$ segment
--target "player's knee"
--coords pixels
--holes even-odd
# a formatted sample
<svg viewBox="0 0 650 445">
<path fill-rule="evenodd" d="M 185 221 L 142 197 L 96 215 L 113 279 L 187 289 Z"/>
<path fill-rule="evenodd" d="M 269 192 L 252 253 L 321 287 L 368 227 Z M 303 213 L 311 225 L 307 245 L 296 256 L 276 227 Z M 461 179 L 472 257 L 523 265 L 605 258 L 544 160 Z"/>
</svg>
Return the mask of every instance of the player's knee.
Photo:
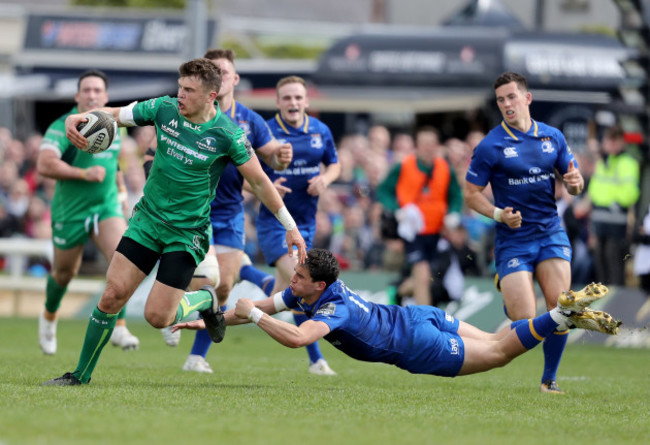
<svg viewBox="0 0 650 445">
<path fill-rule="evenodd" d="M 107 313 L 118 313 L 125 304 L 129 297 L 128 293 L 124 287 L 109 281 L 107 283 L 99 303 L 100 310 L 104 311 Z"/>
<path fill-rule="evenodd" d="M 68 285 L 76 275 L 75 271 L 68 269 L 56 269 L 52 271 L 52 276 L 54 280 L 59 286 L 64 287 Z"/>
<path fill-rule="evenodd" d="M 206 255 L 203 261 L 199 264 L 194 272 L 194 278 L 205 278 L 215 288 L 219 286 L 220 282 L 220 274 L 218 262 L 214 255 Z"/>
<path fill-rule="evenodd" d="M 149 309 L 145 308 L 144 316 L 146 321 L 153 327 L 159 329 L 164 328 L 170 325 L 170 319 L 169 315 L 160 311 L 153 309 Z"/>
</svg>

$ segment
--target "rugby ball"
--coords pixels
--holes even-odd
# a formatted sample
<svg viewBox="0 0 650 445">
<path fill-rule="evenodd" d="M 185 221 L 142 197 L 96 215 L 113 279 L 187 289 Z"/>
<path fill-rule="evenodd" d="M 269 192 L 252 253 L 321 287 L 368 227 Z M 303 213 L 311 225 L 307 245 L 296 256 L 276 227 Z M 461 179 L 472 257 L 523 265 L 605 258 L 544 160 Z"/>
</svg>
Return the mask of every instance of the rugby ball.
<svg viewBox="0 0 650 445">
<path fill-rule="evenodd" d="M 81 150 L 91 154 L 100 153 L 108 149 L 113 142 L 117 134 L 118 129 L 116 120 L 108 113 L 96 110 L 91 112 L 86 115 L 88 121 L 80 123 L 77 128 L 81 135 L 85 137 L 88 141 L 87 147 Z"/>
</svg>

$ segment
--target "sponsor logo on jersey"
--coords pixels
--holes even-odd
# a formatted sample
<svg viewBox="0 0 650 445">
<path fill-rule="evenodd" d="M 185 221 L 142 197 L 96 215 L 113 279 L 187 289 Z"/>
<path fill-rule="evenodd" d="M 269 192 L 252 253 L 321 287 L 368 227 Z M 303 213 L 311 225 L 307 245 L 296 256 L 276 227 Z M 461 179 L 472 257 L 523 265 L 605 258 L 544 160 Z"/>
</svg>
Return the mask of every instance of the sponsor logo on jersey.
<svg viewBox="0 0 650 445">
<path fill-rule="evenodd" d="M 507 266 L 509 268 L 515 268 L 520 266 L 520 263 L 518 258 L 513 258 L 508 261 Z"/>
<path fill-rule="evenodd" d="M 518 154 L 515 147 L 506 147 L 504 150 L 504 154 L 506 158 L 509 158 L 518 157 Z"/>
<path fill-rule="evenodd" d="M 212 152 L 216 152 L 216 139 L 213 137 L 206 137 L 196 142 L 198 146 L 201 149 L 206 150 Z"/>
<path fill-rule="evenodd" d="M 239 127 L 240 128 L 248 135 L 252 134 L 251 133 L 251 128 L 249 122 L 245 120 L 239 120 L 237 123 Z"/>
<path fill-rule="evenodd" d="M 200 124 L 194 124 L 190 122 L 186 121 L 183 121 L 183 126 L 190 129 L 191 130 L 195 131 L 199 131 L 201 127 Z"/>
<path fill-rule="evenodd" d="M 173 137 L 176 138 L 181 134 L 177 131 L 171 128 L 173 126 L 175 129 L 177 124 L 176 120 L 171 120 L 173 121 L 170 121 L 169 126 L 168 126 L 164 124 L 161 125 L 161 130 Z"/>
<path fill-rule="evenodd" d="M 459 345 L 458 340 L 454 338 L 450 338 L 449 341 L 450 345 L 451 355 L 459 355 Z"/>
<path fill-rule="evenodd" d="M 168 124 L 170 127 L 177 128 L 178 124 L 178 121 L 175 119 L 171 119 Z"/>
<path fill-rule="evenodd" d="M 313 148 L 317 149 L 321 149 L 323 147 L 323 143 L 321 134 L 311 134 L 310 146 Z"/>
<path fill-rule="evenodd" d="M 553 153 L 555 150 L 550 140 L 550 138 L 546 138 L 542 139 L 542 151 L 545 153 Z"/>
<path fill-rule="evenodd" d="M 541 168 L 537 167 L 531 167 L 529 170 L 529 174 L 534 175 L 539 175 L 537 174 L 541 173 Z"/>
<path fill-rule="evenodd" d="M 336 306 L 334 303 L 326 303 L 318 309 L 315 315 L 330 316 L 335 314 Z"/>
<path fill-rule="evenodd" d="M 569 247 L 563 247 L 563 254 L 568 258 L 572 257 L 571 256 L 571 251 Z"/>
<path fill-rule="evenodd" d="M 448 322 L 452 322 L 454 321 L 454 317 L 450 314 L 449 313 L 445 313 L 445 318 Z"/>
</svg>

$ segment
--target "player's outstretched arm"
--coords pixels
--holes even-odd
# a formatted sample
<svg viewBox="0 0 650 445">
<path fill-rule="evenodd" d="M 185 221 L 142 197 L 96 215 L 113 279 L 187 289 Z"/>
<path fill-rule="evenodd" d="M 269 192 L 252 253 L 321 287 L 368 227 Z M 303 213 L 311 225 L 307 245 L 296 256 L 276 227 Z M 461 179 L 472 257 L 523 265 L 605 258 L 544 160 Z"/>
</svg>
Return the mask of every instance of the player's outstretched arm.
<svg viewBox="0 0 650 445">
<path fill-rule="evenodd" d="M 329 333 L 330 329 L 326 323 L 319 321 L 309 320 L 303 323 L 299 326 L 276 319 L 263 312 L 260 308 L 256 308 L 252 301 L 248 299 L 243 298 L 238 300 L 235 310 L 235 314 L 238 318 L 249 320 L 254 322 L 263 330 L 282 345 L 292 348 L 297 348 L 306 346 L 315 342 Z"/>
<path fill-rule="evenodd" d="M 262 169 L 258 159 L 254 156 L 243 164 L 237 167 L 242 176 L 248 181 L 254 193 L 271 212 L 273 212 L 286 229 L 286 238 L 288 249 L 288 255 L 293 257 L 293 249 L 295 246 L 298 250 L 298 259 L 300 264 L 304 263 L 306 256 L 306 245 L 304 240 L 293 219 L 286 208 L 278 192 L 268 177 Z"/>
</svg>

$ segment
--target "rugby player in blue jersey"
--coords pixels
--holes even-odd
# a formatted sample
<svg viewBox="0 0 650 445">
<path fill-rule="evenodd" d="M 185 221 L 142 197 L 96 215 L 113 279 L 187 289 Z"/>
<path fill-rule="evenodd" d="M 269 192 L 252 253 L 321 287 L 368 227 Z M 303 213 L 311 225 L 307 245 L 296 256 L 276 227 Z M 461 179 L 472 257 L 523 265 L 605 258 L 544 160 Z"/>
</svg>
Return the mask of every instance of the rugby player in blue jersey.
<svg viewBox="0 0 650 445">
<path fill-rule="evenodd" d="M 276 185 L 281 182 L 289 191 L 282 197 L 286 206 L 295 219 L 297 225 L 309 249 L 313 246 L 313 240 L 316 228 L 316 214 L 319 195 L 339 176 L 341 170 L 331 131 L 324 123 L 306 113 L 309 104 L 305 80 L 297 76 L 289 76 L 279 80 L 276 87 L 276 102 L 279 112 L 267 122 L 275 138 L 282 142 L 291 143 L 293 150 L 293 158 L 288 168 L 281 171 L 264 166 L 262 167 Z M 269 218 L 273 214 L 262 204 L 257 220 L 258 242 L 268 264 L 276 267 L 275 282 L 268 283 L 268 276 L 251 266 L 245 267 L 240 272 L 241 278 L 252 282 L 265 291 L 269 295 L 285 288 L 289 285 L 296 263 L 295 258 L 288 255 L 280 226 Z M 306 346 L 310 361 L 309 372 L 319 375 L 335 375 L 323 357 L 317 342 Z M 294 311 L 294 319 L 297 326 L 307 320 L 306 316 L 298 311 Z"/>
<path fill-rule="evenodd" d="M 202 285 L 209 284 L 215 286 L 220 307 L 224 310 L 228 297 L 238 277 L 239 270 L 242 264 L 251 264 L 245 253 L 244 212 L 242 190 L 244 179 L 235 166 L 229 163 L 222 173 L 212 205 L 210 215 L 213 237 L 208 254 L 195 273 L 196 278 L 191 285 L 191 289 L 200 289 Z M 265 121 L 260 115 L 237 102 L 234 98 L 235 88 L 240 79 L 234 66 L 235 53 L 228 49 L 209 49 L 203 57 L 211 60 L 221 69 L 222 83 L 217 98 L 220 110 L 225 114 L 244 131 L 256 154 L 271 169 L 284 170 L 292 160 L 292 144 L 278 142 L 273 136 Z M 192 348 L 182 370 L 210 373 L 214 372 L 205 358 L 213 341 L 206 331 L 198 331 Z M 281 184 L 276 184 L 276 188 L 282 194 L 285 190 Z M 179 337 L 171 336 L 172 342 Z"/>
<path fill-rule="evenodd" d="M 313 249 L 308 252 L 305 263 L 297 265 L 289 288 L 264 300 L 254 302 L 246 298 L 239 299 L 235 307 L 224 314 L 228 325 L 254 322 L 274 339 L 285 346 L 295 348 L 304 346 L 323 338 L 350 357 L 364 361 L 393 364 L 412 373 L 453 377 L 481 372 L 506 365 L 514 358 L 534 347 L 555 331 L 575 327 L 593 330 L 613 335 L 617 333 L 620 323 L 604 312 L 588 310 L 587 306 L 607 294 L 607 287 L 594 283 L 577 292 L 563 292 L 559 299 L 557 307 L 534 319 L 520 320 L 494 334 L 485 332 L 448 314 L 436 307 L 383 305 L 366 301 L 338 279 L 339 263 L 331 252 L 323 249 Z M 298 326 L 268 316 L 287 309 L 300 309 L 310 319 Z M 176 325 L 172 329 L 203 329 L 203 319 Z"/>
<path fill-rule="evenodd" d="M 498 277 L 497 282 L 503 296 L 507 316 L 512 320 L 530 319 L 537 313 L 533 277 L 537 279 L 545 298 L 547 309 L 555 308 L 560 292 L 571 287 L 571 247 L 558 215 L 554 195 L 556 174 L 561 176 L 565 186 L 571 195 L 580 195 L 584 186 L 583 177 L 562 133 L 557 129 L 531 119 L 529 107 L 533 99 L 524 76 L 510 72 L 498 77 L 494 84 L 497 104 L 503 118 L 501 124 L 490 131 L 475 149 L 466 177 L 464 196 L 467 207 L 496 220 L 495 260 Z M 567 339 L 567 330 L 557 329 L 544 341 L 545 364 L 540 387 L 542 392 L 562 393 L 556 382 L 556 374 Z M 482 193 L 489 182 L 492 189 L 494 204 Z"/>
</svg>

